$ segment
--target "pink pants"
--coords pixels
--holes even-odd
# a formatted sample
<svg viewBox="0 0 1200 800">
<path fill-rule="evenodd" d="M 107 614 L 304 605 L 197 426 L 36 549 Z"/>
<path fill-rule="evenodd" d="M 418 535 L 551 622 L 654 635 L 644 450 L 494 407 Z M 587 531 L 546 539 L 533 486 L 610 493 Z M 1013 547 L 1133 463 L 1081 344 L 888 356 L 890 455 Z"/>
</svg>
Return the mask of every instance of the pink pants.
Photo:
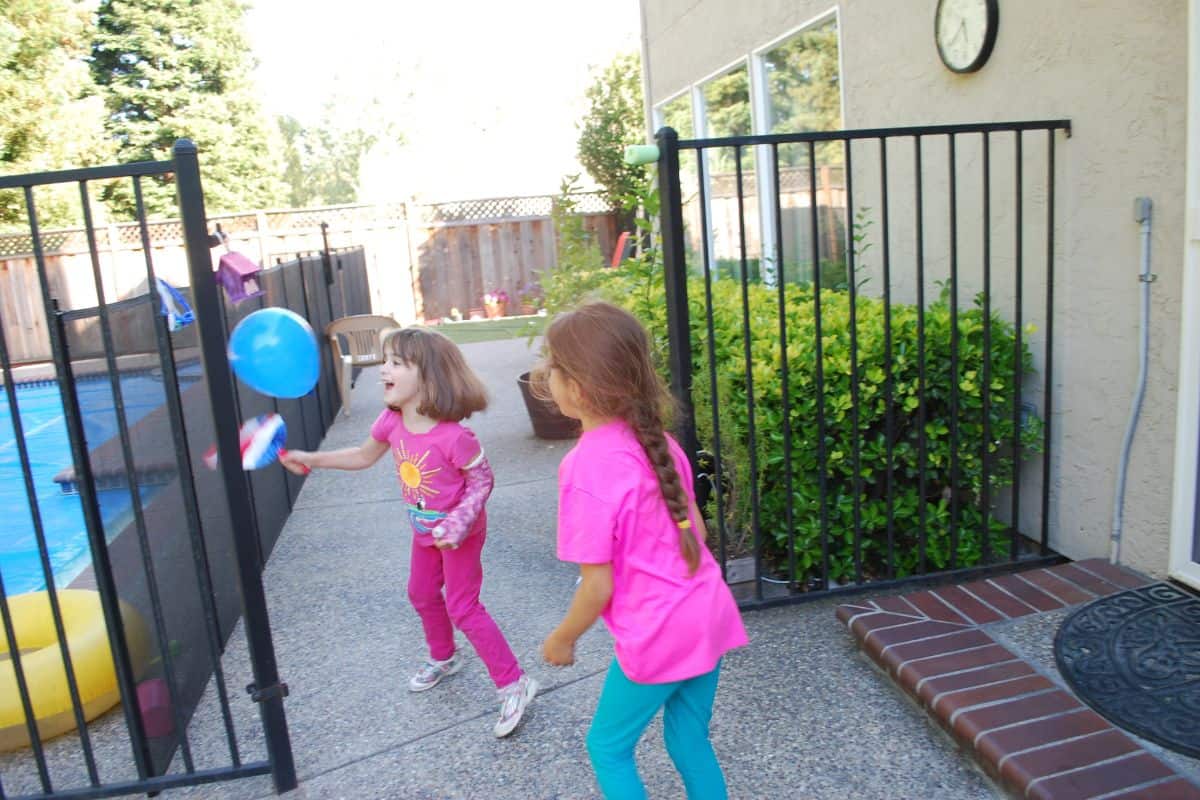
<svg viewBox="0 0 1200 800">
<path fill-rule="evenodd" d="M 461 630 L 487 668 L 491 678 L 499 689 L 518 680 L 522 673 L 516 658 L 500 630 L 479 599 L 482 577 L 481 553 L 486 535 L 481 532 L 467 537 L 457 549 L 444 550 L 419 545 L 414 538 L 412 548 L 408 597 L 421 618 L 431 658 L 442 661 L 450 658 L 455 651 L 453 628 Z"/>
</svg>

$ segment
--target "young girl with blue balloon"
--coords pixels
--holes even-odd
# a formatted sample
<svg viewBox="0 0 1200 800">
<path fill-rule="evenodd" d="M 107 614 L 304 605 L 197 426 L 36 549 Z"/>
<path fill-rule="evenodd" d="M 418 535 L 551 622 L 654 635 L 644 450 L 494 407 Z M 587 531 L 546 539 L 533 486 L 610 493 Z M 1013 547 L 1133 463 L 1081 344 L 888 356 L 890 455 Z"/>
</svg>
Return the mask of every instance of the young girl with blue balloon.
<svg viewBox="0 0 1200 800">
<path fill-rule="evenodd" d="M 487 668 L 501 699 L 500 716 L 493 729 L 498 738 L 513 732 L 537 690 L 537 682 L 522 671 L 506 639 L 479 599 L 482 577 L 481 552 L 487 534 L 485 503 L 495 482 L 479 440 L 460 421 L 487 407 L 486 391 L 453 342 L 431 329 L 415 326 L 387 333 L 382 347 L 386 360 L 380 368 L 385 406 L 360 446 L 325 452 L 288 451 L 280 463 L 297 474 L 307 468 L 364 469 L 376 463 L 386 452 L 392 452 L 413 537 L 408 595 L 422 622 L 431 658 L 408 681 L 411 692 L 427 691 L 463 667 L 462 654 L 455 650 L 454 627 L 462 631 Z"/>
<path fill-rule="evenodd" d="M 725 781 L 708 736 L 722 656 L 748 641 L 736 604 L 705 541 L 705 527 L 695 502 L 690 465 L 680 446 L 663 428 L 670 397 L 652 364 L 647 334 L 637 319 L 617 306 L 595 302 L 556 317 L 546 331 L 547 358 L 541 375 L 553 400 L 565 415 L 581 420 L 583 433 L 577 445 L 565 456 L 559 468 L 558 558 L 580 565 L 581 579 L 568 612 L 542 644 L 546 662 L 562 666 L 572 664 L 576 640 L 601 616 L 613 636 L 615 651 L 586 742 L 599 785 L 605 797 L 635 800 L 646 797 L 634 760 L 635 745 L 654 716 L 663 709 L 665 745 L 691 800 L 726 798 Z"/>
</svg>

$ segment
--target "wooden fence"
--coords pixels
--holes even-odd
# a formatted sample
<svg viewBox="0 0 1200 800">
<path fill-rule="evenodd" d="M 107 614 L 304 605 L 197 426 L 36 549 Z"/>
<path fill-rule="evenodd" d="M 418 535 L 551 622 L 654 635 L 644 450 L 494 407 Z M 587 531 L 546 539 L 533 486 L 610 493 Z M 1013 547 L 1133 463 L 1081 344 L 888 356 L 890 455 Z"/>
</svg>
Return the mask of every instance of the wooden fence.
<svg viewBox="0 0 1200 800">
<path fill-rule="evenodd" d="M 210 216 L 210 227 L 220 226 L 229 247 L 266 266 L 329 248 L 363 247 L 371 290 L 370 311 L 392 315 L 404 324 L 424 319 L 441 319 L 457 307 L 465 316 L 482 307 L 482 293 L 502 289 L 513 299 L 508 313 L 517 312 L 519 292 L 555 265 L 555 235 L 550 217 L 553 195 L 425 205 L 407 204 L 342 206 Z M 49 359 L 49 339 L 29 233 L 0 234 L 0 324 L 14 364 Z M 41 240 L 50 289 L 64 310 L 95 307 L 99 302 L 85 229 L 42 231 Z M 139 224 L 99 225 L 94 232 L 105 302 L 112 303 L 147 293 L 146 254 Z M 177 287 L 189 281 L 181 227 L 177 220 L 148 222 L 145 233 L 156 275 Z M 597 195 L 582 195 L 579 204 L 606 257 L 616 239 L 614 219 Z M 214 250 L 214 266 L 223 249 Z"/>
<path fill-rule="evenodd" d="M 424 207 L 424 218 L 410 221 L 416 252 L 419 287 L 419 317 L 432 321 L 460 313 L 464 318 L 484 315 L 484 293 L 503 291 L 510 297 L 508 314 L 520 311 L 522 291 L 539 282 L 541 274 L 556 267 L 556 233 L 551 216 L 554 199 L 551 195 L 442 204 Z M 581 195 L 578 206 L 587 229 L 593 233 L 605 260 L 611 255 L 617 236 L 615 216 L 598 195 Z"/>
<path fill-rule="evenodd" d="M 212 230 L 219 225 L 227 237 L 225 246 L 214 249 L 214 266 L 225 248 L 237 250 L 266 267 L 322 250 L 327 242 L 331 248 L 361 246 L 367 251 L 371 290 L 370 309 L 410 319 L 414 318 L 408 236 L 403 206 L 339 206 L 291 211 L 260 211 L 243 214 L 210 216 Z M 189 283 L 182 228 L 178 219 L 148 222 L 143 236 L 149 243 L 149 253 L 144 249 L 142 227 L 135 222 L 95 227 L 96 260 L 105 301 L 110 304 L 147 294 L 146 259 L 150 258 L 156 275 L 175 287 Z M 28 233 L 0 234 L 0 312 L 3 332 L 13 363 L 47 360 L 51 352 L 31 239 Z M 100 303 L 85 229 L 42 231 L 41 242 L 51 292 L 65 311 L 95 307 Z"/>
<path fill-rule="evenodd" d="M 707 211 L 709 246 L 712 259 L 719 264 L 737 261 L 741 255 L 741 243 L 744 236 L 747 258 L 756 261 L 763 256 L 757 176 L 753 171 L 743 172 L 740 198 L 736 174 L 720 171 L 711 177 L 708 190 L 709 207 Z M 811 206 L 809 170 L 805 167 L 780 167 L 778 188 L 785 263 L 810 261 L 811 243 L 809 213 Z M 822 258 L 837 261 L 845 258 L 847 217 L 844 169 L 840 166 L 819 165 L 815 176 L 818 217 L 817 234 Z M 698 264 L 704 244 L 701 237 L 701 212 L 695 187 L 696 178 L 693 172 L 681 181 L 686 190 L 684 195 L 685 243 L 690 252 L 689 263 Z"/>
</svg>

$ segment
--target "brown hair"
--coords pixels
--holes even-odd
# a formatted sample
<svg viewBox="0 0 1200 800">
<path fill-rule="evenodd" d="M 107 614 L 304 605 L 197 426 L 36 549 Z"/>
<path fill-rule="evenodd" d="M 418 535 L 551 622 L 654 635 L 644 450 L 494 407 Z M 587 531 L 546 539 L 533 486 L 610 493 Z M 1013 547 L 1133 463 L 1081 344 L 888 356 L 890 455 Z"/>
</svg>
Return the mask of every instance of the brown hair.
<svg viewBox="0 0 1200 800">
<path fill-rule="evenodd" d="M 671 396 L 653 366 L 647 333 L 639 321 L 627 311 L 608 303 L 592 302 L 556 316 L 545 332 L 547 355 L 536 382 L 544 387 L 549 368 L 557 368 L 579 384 L 585 409 L 596 416 L 621 418 L 629 425 L 647 455 L 672 518 L 677 524 L 688 523 L 689 501 L 672 458 L 665 435 L 665 426 L 671 410 Z M 699 565 L 700 552 L 694 531 L 686 524 L 679 531 L 680 552 L 693 574 Z"/>
<path fill-rule="evenodd" d="M 458 346 L 441 333 L 423 326 L 412 326 L 383 333 L 382 351 L 388 356 L 395 356 L 417 368 L 421 385 L 418 412 L 433 419 L 456 422 L 486 408 L 488 402 L 487 389 L 467 364 Z"/>
</svg>

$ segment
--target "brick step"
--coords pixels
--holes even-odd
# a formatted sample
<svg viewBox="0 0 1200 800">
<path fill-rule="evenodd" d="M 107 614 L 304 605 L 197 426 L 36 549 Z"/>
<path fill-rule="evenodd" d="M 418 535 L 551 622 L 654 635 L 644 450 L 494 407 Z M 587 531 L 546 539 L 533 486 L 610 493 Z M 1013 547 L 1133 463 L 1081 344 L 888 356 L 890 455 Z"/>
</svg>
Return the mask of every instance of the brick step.
<svg viewBox="0 0 1200 800">
<path fill-rule="evenodd" d="M 985 771 L 1016 797 L 1038 800 L 1078 800 L 1102 797 L 1106 800 L 1200 800 L 1200 789 L 1033 667 L 1029 662 L 1000 644 L 985 630 L 989 624 L 1073 606 L 1155 581 L 1098 558 L 970 582 L 841 605 L 835 612 L 867 654 L 911 697 L 977 759 Z"/>
</svg>

